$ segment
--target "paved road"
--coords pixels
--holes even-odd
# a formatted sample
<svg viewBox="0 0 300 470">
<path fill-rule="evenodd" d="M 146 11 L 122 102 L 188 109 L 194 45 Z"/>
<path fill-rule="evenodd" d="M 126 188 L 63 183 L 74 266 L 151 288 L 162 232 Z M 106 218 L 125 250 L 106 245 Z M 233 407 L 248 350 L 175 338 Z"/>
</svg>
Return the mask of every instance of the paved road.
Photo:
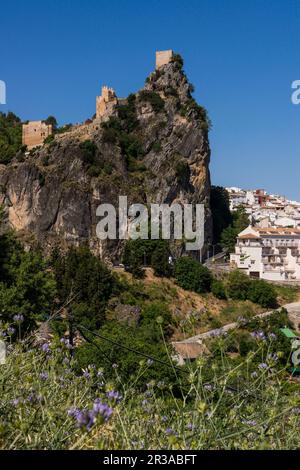
<svg viewBox="0 0 300 470">
<path fill-rule="evenodd" d="M 233 323 L 227 324 L 222 327 L 188 338 L 180 342 L 187 343 L 200 341 L 208 338 L 222 334 L 237 327 L 239 323 L 235 322 Z M 284 307 L 288 312 L 289 319 L 291 320 L 294 325 L 296 331 L 300 331 L 298 327 L 300 323 L 300 302 L 296 302 L 294 303 L 287 304 L 279 308 Z M 266 312 L 256 315 L 255 317 L 259 318 L 263 318 L 268 316 L 272 314 L 274 310 Z M 279 310 L 281 309 L 276 309 Z"/>
</svg>

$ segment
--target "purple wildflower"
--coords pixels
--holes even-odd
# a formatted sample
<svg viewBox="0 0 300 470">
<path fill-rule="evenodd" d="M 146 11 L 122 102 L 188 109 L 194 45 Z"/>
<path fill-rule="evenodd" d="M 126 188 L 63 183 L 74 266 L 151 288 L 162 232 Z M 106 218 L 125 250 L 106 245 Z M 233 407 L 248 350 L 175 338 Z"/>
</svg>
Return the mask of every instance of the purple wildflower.
<svg viewBox="0 0 300 470">
<path fill-rule="evenodd" d="M 15 328 L 11 327 L 8 327 L 7 332 L 8 335 L 11 336 L 15 333 Z"/>
<path fill-rule="evenodd" d="M 48 377 L 49 377 L 47 372 L 41 372 L 39 376 L 41 380 L 45 380 L 44 381 L 48 379 Z"/>
<path fill-rule="evenodd" d="M 14 315 L 13 319 L 15 322 L 19 322 L 20 323 L 24 321 L 24 316 L 21 314 L 17 314 L 15 315 Z"/>
<path fill-rule="evenodd" d="M 169 435 L 179 436 L 178 435 L 178 433 L 172 429 L 171 428 L 167 428 L 166 430 L 166 434 Z"/>
<path fill-rule="evenodd" d="M 256 332 L 252 332 L 251 335 L 253 338 L 259 341 L 259 340 L 263 340 L 262 341 L 266 340 L 266 337 L 263 331 L 254 331 Z"/>
<path fill-rule="evenodd" d="M 254 420 L 243 420 L 242 423 L 247 425 L 248 426 L 256 426 L 257 424 L 258 423 Z"/>
<path fill-rule="evenodd" d="M 204 387 L 205 390 L 208 391 L 212 391 L 213 390 L 213 386 L 210 384 L 205 384 Z"/>
<path fill-rule="evenodd" d="M 106 404 L 101 402 L 101 401 L 98 397 L 94 402 L 93 406 L 93 410 L 96 416 L 99 415 L 103 418 L 105 422 L 109 420 L 113 412 L 113 409 Z"/>
<path fill-rule="evenodd" d="M 12 405 L 16 407 L 20 403 L 20 399 L 16 398 L 17 399 L 13 399 L 11 403 L 12 403 Z"/>
<path fill-rule="evenodd" d="M 173 435 L 174 433 L 174 432 L 171 428 L 167 428 L 166 430 L 166 434 L 169 435 Z"/>
<path fill-rule="evenodd" d="M 269 335 L 269 339 L 275 340 L 277 337 L 278 336 L 274 333 L 270 333 Z"/>
<path fill-rule="evenodd" d="M 41 350 L 46 353 L 49 353 L 50 352 L 50 348 L 48 343 L 44 343 L 41 347 Z"/>
<path fill-rule="evenodd" d="M 268 368 L 268 365 L 265 363 L 260 363 L 258 366 L 259 369 L 264 370 Z"/>
<path fill-rule="evenodd" d="M 194 426 L 192 423 L 188 423 L 187 425 L 187 429 L 191 431 L 193 431 L 195 427 Z"/>
<path fill-rule="evenodd" d="M 108 399 L 118 402 L 121 401 L 122 397 L 122 396 L 118 391 L 114 391 L 112 390 L 108 392 L 107 393 L 106 395 Z"/>
</svg>

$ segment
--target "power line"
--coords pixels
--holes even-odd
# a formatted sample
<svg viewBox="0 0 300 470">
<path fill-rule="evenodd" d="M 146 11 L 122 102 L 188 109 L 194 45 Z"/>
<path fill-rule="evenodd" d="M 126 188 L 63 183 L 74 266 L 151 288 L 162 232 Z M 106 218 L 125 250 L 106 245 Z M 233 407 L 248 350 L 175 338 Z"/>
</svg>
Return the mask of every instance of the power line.
<svg viewBox="0 0 300 470">
<path fill-rule="evenodd" d="M 81 325 L 76 325 L 78 329 L 82 328 L 84 329 L 95 336 L 118 347 L 134 353 L 141 356 L 145 358 L 161 364 L 161 365 L 165 365 L 181 372 L 183 372 L 188 374 L 191 373 L 187 371 L 172 364 L 170 364 L 166 362 L 147 354 L 136 350 L 127 346 L 125 346 L 111 339 L 104 337 L 104 336 L 94 332 Z"/>
</svg>

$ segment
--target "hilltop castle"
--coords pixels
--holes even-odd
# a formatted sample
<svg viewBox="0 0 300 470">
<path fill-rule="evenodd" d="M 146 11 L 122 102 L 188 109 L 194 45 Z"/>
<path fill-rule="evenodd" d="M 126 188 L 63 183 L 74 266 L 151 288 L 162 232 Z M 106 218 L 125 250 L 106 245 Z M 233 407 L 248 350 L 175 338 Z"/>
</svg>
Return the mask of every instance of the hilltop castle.
<svg viewBox="0 0 300 470">
<path fill-rule="evenodd" d="M 22 135 L 22 143 L 27 146 L 28 150 L 43 145 L 44 141 L 48 136 L 53 134 L 53 130 L 51 125 L 47 125 L 44 121 L 31 121 L 26 124 L 23 124 Z M 107 119 L 113 114 L 118 104 L 123 104 L 127 102 L 127 100 L 123 98 L 118 98 L 113 88 L 106 86 L 102 87 L 101 95 L 96 97 L 96 114 L 95 121 L 98 123 Z M 172 61 L 173 55 L 173 50 L 166 50 L 164 51 L 156 51 L 156 70 Z M 78 133 L 78 125 L 76 130 Z"/>
<path fill-rule="evenodd" d="M 47 137 L 53 133 L 52 125 L 49 125 L 42 121 L 31 121 L 26 124 L 23 124 L 22 129 L 22 144 L 27 146 L 28 150 L 38 146 L 42 145 L 44 141 Z"/>
</svg>

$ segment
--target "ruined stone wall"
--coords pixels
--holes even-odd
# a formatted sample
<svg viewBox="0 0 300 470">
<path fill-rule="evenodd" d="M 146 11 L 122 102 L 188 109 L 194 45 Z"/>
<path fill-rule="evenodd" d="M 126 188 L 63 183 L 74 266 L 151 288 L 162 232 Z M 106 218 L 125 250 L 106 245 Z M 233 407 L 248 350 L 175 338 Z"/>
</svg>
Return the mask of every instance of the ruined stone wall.
<svg viewBox="0 0 300 470">
<path fill-rule="evenodd" d="M 42 145 L 45 139 L 50 135 L 52 135 L 52 125 L 48 125 L 41 121 L 31 121 L 27 124 L 23 124 L 22 129 L 22 144 L 27 146 L 29 150 L 35 147 Z"/>
</svg>

